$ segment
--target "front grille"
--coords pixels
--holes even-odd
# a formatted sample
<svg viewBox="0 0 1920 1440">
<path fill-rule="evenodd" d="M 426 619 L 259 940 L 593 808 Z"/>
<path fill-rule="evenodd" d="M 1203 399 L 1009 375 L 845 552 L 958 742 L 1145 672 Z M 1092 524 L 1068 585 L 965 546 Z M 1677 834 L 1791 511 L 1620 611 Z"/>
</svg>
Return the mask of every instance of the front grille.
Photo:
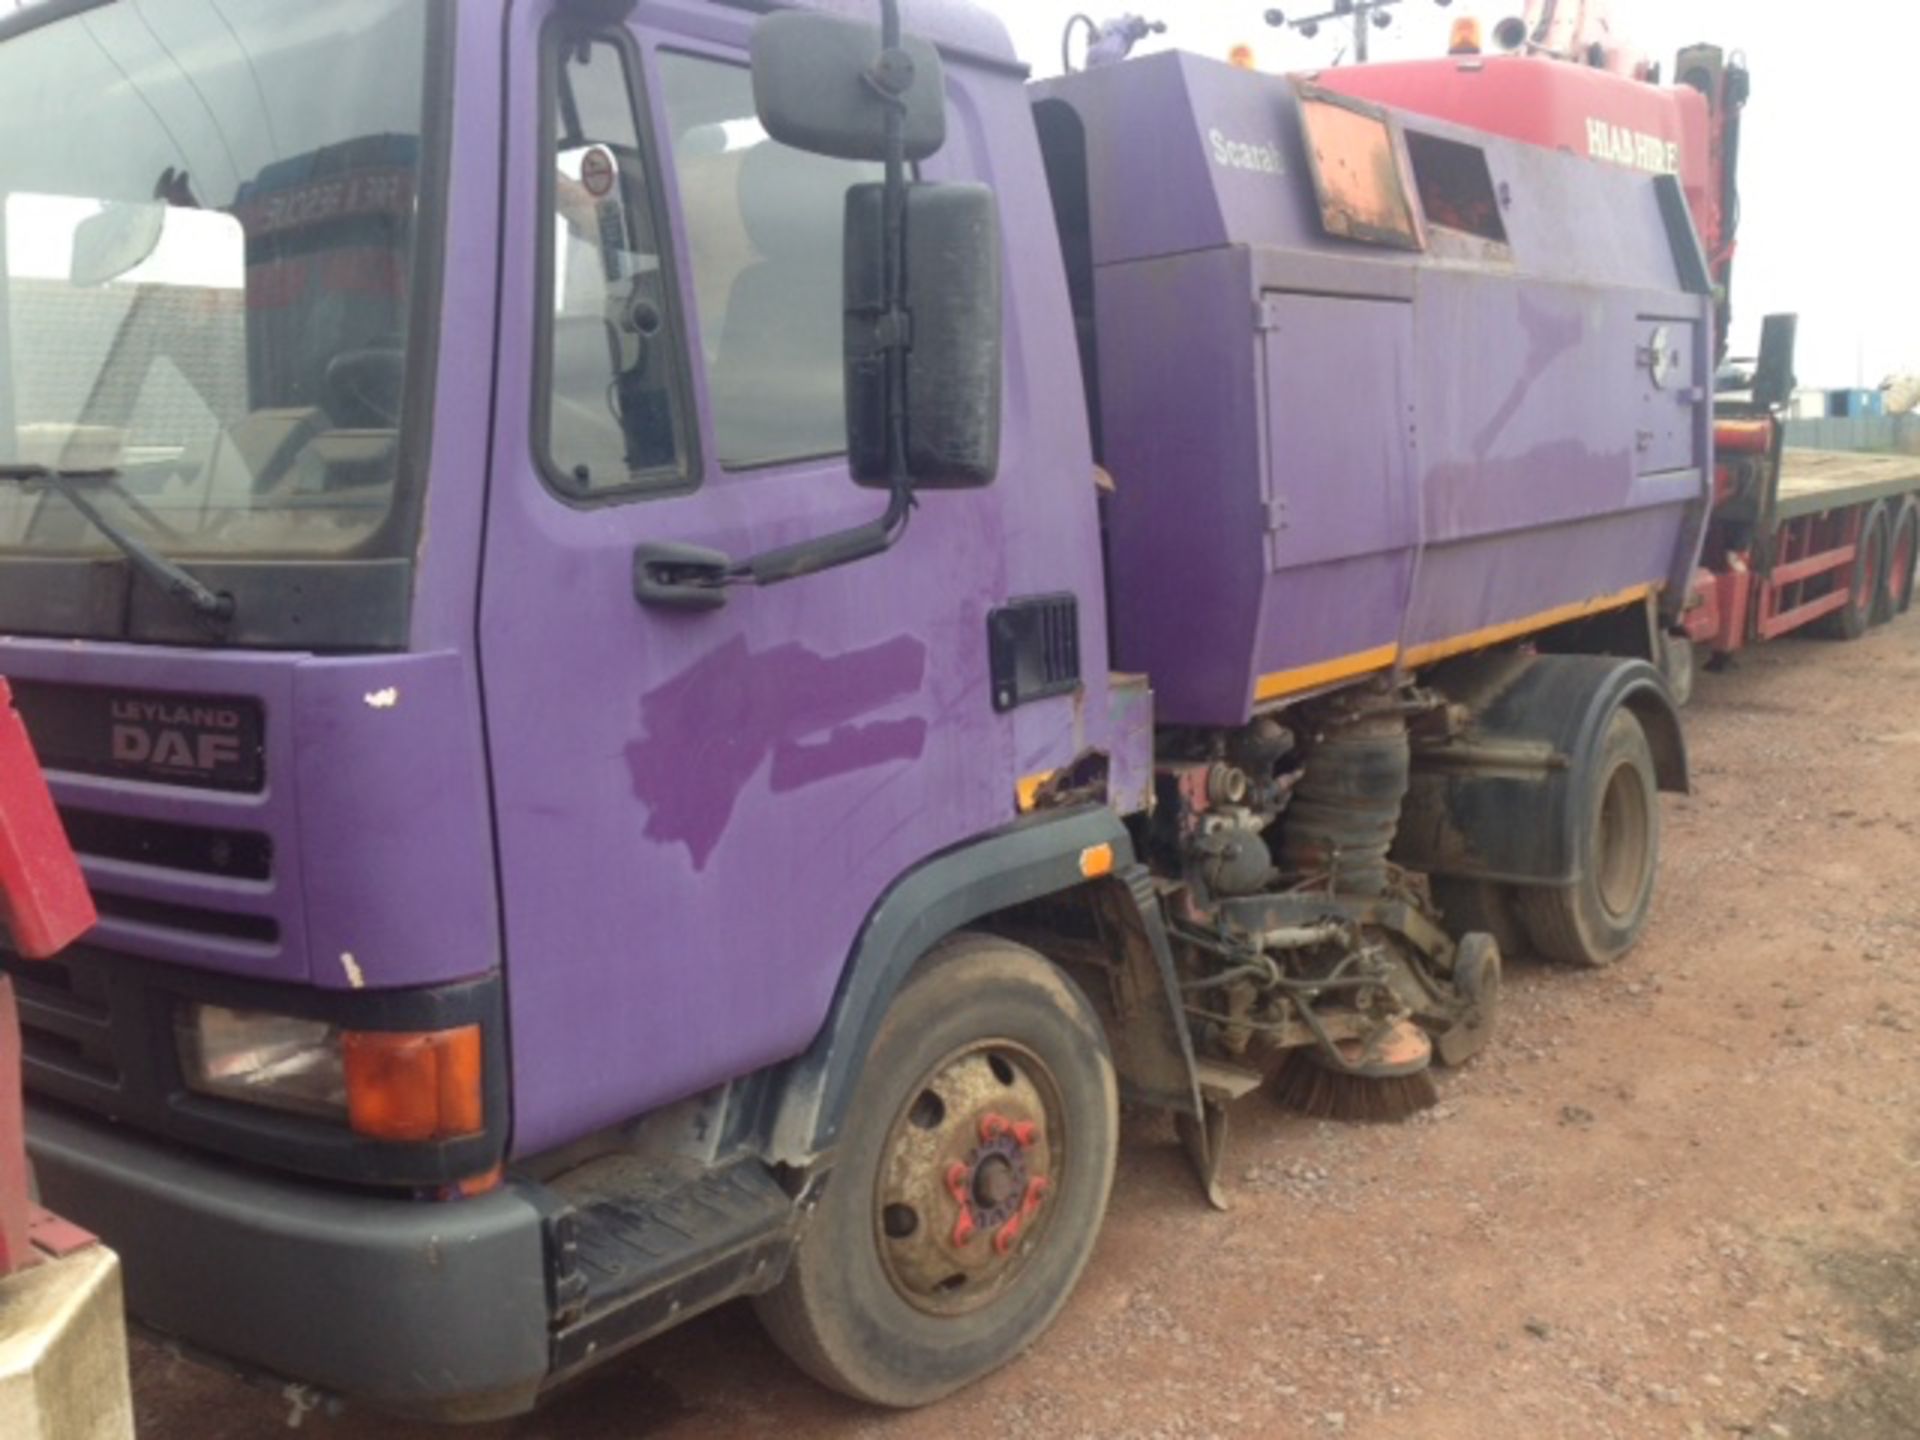
<svg viewBox="0 0 1920 1440">
<path fill-rule="evenodd" d="M 261 952 L 278 948 L 282 938 L 280 921 L 263 912 L 271 892 L 274 850 L 271 837 L 261 832 L 132 817 L 80 806 L 62 805 L 59 813 L 77 856 L 88 865 L 93 900 L 105 928 L 97 937 L 139 948 L 145 940 L 163 940 L 176 947 L 207 943 L 222 947 L 242 945 Z M 125 927 L 137 927 L 141 932 L 137 939 Z M 139 866 L 144 874 L 128 871 L 126 866 Z"/>
<path fill-rule="evenodd" d="M 265 784 L 265 717 L 260 701 L 252 698 L 190 695 L 47 682 L 16 678 L 11 685 L 13 700 L 43 765 L 50 770 L 219 791 L 261 793 Z"/>
<path fill-rule="evenodd" d="M 115 919 L 186 935 L 241 941 L 268 946 L 277 945 L 280 938 L 280 925 L 273 917 L 122 895 L 96 887 L 94 895 L 95 907 L 103 919 Z"/>
<path fill-rule="evenodd" d="M 227 878 L 265 881 L 271 878 L 273 857 L 272 837 L 260 832 L 141 819 L 73 806 L 62 806 L 59 812 L 72 846 L 82 855 Z"/>
<path fill-rule="evenodd" d="M 19 1006 L 24 1052 L 30 1073 L 37 1079 L 49 1075 L 97 1093 L 117 1091 L 122 1079 L 113 1039 L 113 1007 L 103 973 L 89 969 L 75 970 L 59 960 L 24 962 L 12 953 L 0 952 L 0 972 L 12 977 Z"/>
</svg>

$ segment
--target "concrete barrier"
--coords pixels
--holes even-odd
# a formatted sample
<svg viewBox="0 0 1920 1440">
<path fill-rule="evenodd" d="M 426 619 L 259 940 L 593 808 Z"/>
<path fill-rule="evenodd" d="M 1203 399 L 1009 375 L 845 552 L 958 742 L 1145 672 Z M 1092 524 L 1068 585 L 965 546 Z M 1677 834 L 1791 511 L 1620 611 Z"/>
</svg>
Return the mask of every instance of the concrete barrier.
<svg viewBox="0 0 1920 1440">
<path fill-rule="evenodd" d="M 120 1270 L 117 1256 L 104 1245 L 94 1244 L 0 1279 L 0 1435 L 9 1440 L 131 1440 L 134 1434 Z"/>
</svg>

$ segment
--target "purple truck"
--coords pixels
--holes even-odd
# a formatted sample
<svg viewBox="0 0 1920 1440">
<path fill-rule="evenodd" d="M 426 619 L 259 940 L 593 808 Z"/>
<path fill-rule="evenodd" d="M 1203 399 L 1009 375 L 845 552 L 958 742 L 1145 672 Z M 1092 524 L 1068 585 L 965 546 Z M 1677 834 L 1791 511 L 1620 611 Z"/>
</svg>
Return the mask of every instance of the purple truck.
<svg viewBox="0 0 1920 1440">
<path fill-rule="evenodd" d="M 1604 965 L 1644 927 L 1658 860 L 1659 792 L 1687 785 L 1681 728 L 1663 672 L 1708 502 L 1712 294 L 1678 186 L 1175 53 L 1031 86 L 998 20 L 961 0 L 787 6 L 688 0 L 278 0 L 221 8 L 49 0 L 0 24 L 0 656 L 98 903 L 100 923 L 53 965 L 19 966 L 33 1155 L 46 1201 L 112 1243 L 146 1324 L 239 1365 L 391 1409 L 460 1419 L 511 1414 L 624 1348 L 723 1301 L 751 1295 L 782 1347 L 826 1383 L 887 1406 L 925 1403 L 1009 1360 L 1062 1307 L 1094 1243 L 1114 1168 L 1120 1099 L 1170 1113 L 1216 1203 L 1228 1101 L 1264 1084 L 1314 1114 L 1405 1114 L 1490 1037 L 1504 951 Z"/>
</svg>

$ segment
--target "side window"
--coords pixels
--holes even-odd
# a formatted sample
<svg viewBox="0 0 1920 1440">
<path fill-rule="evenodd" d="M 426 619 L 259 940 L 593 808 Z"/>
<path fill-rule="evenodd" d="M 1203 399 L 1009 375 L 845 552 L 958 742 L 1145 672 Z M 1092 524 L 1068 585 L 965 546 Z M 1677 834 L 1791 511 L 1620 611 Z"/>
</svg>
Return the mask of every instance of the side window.
<svg viewBox="0 0 1920 1440">
<path fill-rule="evenodd" d="M 846 447 L 842 362 L 842 236 L 845 195 L 851 185 L 881 178 L 880 166 L 810 155 L 769 140 L 756 120 L 750 72 L 739 66 L 686 55 L 663 54 L 660 64 L 699 313 L 700 349 L 709 385 L 717 457 L 723 466 L 736 469 L 843 453 Z"/>
<path fill-rule="evenodd" d="M 549 45 L 549 217 L 546 223 L 548 290 L 542 340 L 547 376 L 538 436 L 553 482 L 567 494 L 584 497 L 679 488 L 692 476 L 685 442 L 683 352 L 674 332 L 672 291 L 652 208 L 648 168 L 636 120 L 635 94 L 624 51 L 610 39 L 561 37 Z"/>
<path fill-rule="evenodd" d="M 1506 244 L 1507 238 L 1498 198 L 1482 148 L 1409 128 L 1404 134 L 1422 206 L 1430 223 L 1462 231 L 1499 244 Z"/>
</svg>

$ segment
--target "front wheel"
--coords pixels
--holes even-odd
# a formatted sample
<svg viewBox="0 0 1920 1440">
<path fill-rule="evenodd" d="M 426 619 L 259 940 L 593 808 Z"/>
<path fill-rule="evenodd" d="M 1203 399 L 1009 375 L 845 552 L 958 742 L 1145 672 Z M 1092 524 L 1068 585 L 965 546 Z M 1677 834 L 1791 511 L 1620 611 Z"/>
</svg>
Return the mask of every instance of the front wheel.
<svg viewBox="0 0 1920 1440">
<path fill-rule="evenodd" d="M 1608 965 L 1632 948 L 1644 927 L 1651 904 L 1659 858 L 1660 814 L 1657 778 L 1650 747 L 1640 722 L 1630 710 L 1621 707 L 1612 716 L 1596 762 L 1587 775 L 1586 831 L 1577 839 L 1578 874 L 1570 885 L 1518 889 L 1520 914 L 1537 951 L 1551 960 L 1591 967 Z"/>
<path fill-rule="evenodd" d="M 927 1404 L 1010 1361 L 1052 1323 L 1090 1256 L 1112 1186 L 1118 1134 L 1116 1081 L 1100 1021 L 1077 987 L 1039 954 L 995 937 L 966 935 L 945 942 L 928 956 L 892 1004 L 866 1063 L 822 1199 L 781 1285 L 755 1303 L 765 1327 L 785 1352 L 819 1381 L 862 1400 L 898 1408 Z"/>
</svg>

